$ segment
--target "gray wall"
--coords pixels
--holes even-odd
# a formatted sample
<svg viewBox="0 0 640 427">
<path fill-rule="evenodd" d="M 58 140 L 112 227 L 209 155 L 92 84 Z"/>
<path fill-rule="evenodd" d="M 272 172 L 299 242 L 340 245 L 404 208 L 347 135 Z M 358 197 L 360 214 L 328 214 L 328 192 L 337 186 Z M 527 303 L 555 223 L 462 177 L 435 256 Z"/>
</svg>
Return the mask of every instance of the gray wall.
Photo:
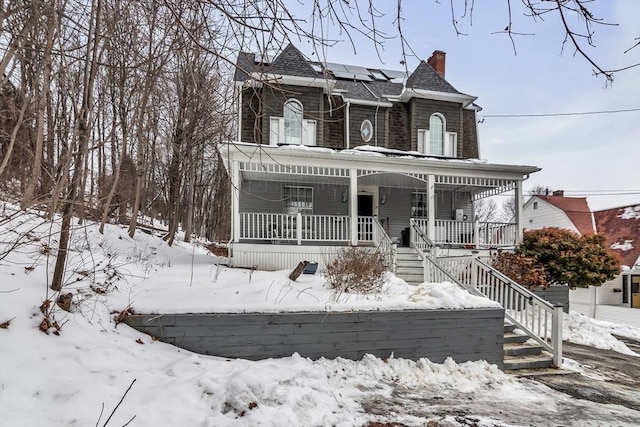
<svg viewBox="0 0 640 427">
<path fill-rule="evenodd" d="M 240 208 L 240 212 L 249 212 L 282 213 L 284 209 L 283 190 L 284 186 L 298 186 L 313 187 L 313 215 L 348 215 L 348 203 L 342 203 L 342 196 L 344 191 L 348 192 L 348 185 L 326 184 L 301 184 L 294 182 L 280 182 L 266 181 L 244 180 L 241 187 Z"/>
<path fill-rule="evenodd" d="M 378 108 L 376 116 L 376 107 L 370 106 L 366 106 L 351 104 L 349 111 L 349 123 L 350 147 L 355 147 L 365 145 L 377 146 L 382 147 L 386 147 L 386 136 L 387 132 L 386 127 L 386 112 L 387 108 L 383 107 Z M 374 130 L 374 134 L 369 142 L 365 142 L 361 136 L 361 126 L 364 120 L 369 120 L 373 126 Z M 376 123 L 377 125 L 377 142 L 376 139 Z"/>
<path fill-rule="evenodd" d="M 545 289 L 537 288 L 531 289 L 532 292 L 541 298 L 549 302 L 554 305 L 562 305 L 564 313 L 569 313 L 570 306 L 569 299 L 569 287 L 564 285 L 552 285 Z"/>
<path fill-rule="evenodd" d="M 357 360 L 370 353 L 378 357 L 387 357 L 392 353 L 397 357 L 412 359 L 427 358 L 439 364 L 449 357 L 459 362 L 483 360 L 503 366 L 503 333 L 504 309 L 486 308 L 487 309 L 381 311 L 373 312 L 325 313 L 235 314 L 220 314 L 132 315 L 126 319 L 125 323 L 160 340 L 197 353 L 227 357 L 237 357 L 255 360 L 273 357 L 287 357 L 295 352 L 313 359 L 342 357 Z"/>
</svg>

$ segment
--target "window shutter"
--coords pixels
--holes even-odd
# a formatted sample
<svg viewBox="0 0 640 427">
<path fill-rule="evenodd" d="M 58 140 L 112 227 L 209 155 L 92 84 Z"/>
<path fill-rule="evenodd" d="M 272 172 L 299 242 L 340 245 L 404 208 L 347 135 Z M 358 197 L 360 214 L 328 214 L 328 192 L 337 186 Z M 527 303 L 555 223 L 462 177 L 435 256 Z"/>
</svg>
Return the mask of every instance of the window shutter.
<svg viewBox="0 0 640 427">
<path fill-rule="evenodd" d="M 447 156 L 452 157 L 457 157 L 457 134 L 454 132 L 446 132 L 445 139 L 446 137 L 445 153 L 443 153 Z"/>
<path fill-rule="evenodd" d="M 429 132 L 428 130 L 419 130 L 418 132 L 418 136 L 417 151 L 423 154 L 428 154 L 428 150 Z"/>
<path fill-rule="evenodd" d="M 275 117 L 271 117 L 270 122 L 270 145 L 276 145 L 280 143 L 281 127 L 282 122 L 281 118 Z"/>
<path fill-rule="evenodd" d="M 313 120 L 303 120 L 302 139 L 303 145 L 314 146 L 316 145 L 316 122 Z"/>
</svg>

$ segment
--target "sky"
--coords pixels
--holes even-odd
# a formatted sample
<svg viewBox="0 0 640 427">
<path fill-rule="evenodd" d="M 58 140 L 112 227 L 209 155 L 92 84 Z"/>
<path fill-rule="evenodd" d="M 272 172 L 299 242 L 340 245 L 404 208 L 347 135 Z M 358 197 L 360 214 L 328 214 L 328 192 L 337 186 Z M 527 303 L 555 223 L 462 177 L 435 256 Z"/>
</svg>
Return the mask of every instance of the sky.
<svg viewBox="0 0 640 427">
<path fill-rule="evenodd" d="M 609 114 L 544 117 L 498 118 L 491 115 L 567 113 L 635 109 L 640 109 L 640 66 L 616 74 L 613 85 L 607 86 L 604 77 L 594 77 L 592 66 L 567 45 L 563 52 L 564 33 L 558 16 L 548 15 L 537 22 L 525 16 L 521 2 L 512 2 L 512 30 L 530 35 L 515 36 L 516 55 L 508 35 L 501 33 L 509 22 L 506 1 L 488 0 L 474 2 L 473 26 L 467 18 L 458 20 L 458 30 L 468 35 L 457 35 L 452 23 L 450 2 L 443 0 L 405 0 L 401 2 L 403 35 L 418 58 L 403 55 L 395 21 L 397 1 L 374 1 L 382 16 L 376 20 L 376 27 L 391 36 L 377 53 L 373 42 L 351 30 L 355 50 L 347 36 L 334 25 L 324 26 L 325 38 L 339 41 L 323 53 L 327 61 L 372 67 L 380 63 L 378 52 L 385 68 L 403 69 L 401 62 L 405 58 L 409 70 L 414 70 L 420 59 L 427 59 L 435 49 L 446 51 L 446 78 L 458 91 L 479 97 L 476 102 L 484 109 L 479 113 L 480 157 L 494 163 L 541 166 L 542 171 L 532 175 L 524 184 L 525 193 L 537 185 L 565 191 L 565 196 L 587 197 L 592 211 L 640 203 L 640 111 Z M 608 69 L 616 69 L 640 62 L 640 45 L 624 54 L 640 38 L 640 0 L 597 0 L 588 4 L 595 16 L 618 26 L 595 25 L 594 48 L 584 44 L 586 50 L 597 63 Z M 291 2 L 294 15 L 310 22 L 310 7 Z M 309 41 L 291 39 L 310 58 L 317 57 Z M 462 11 L 463 0 L 454 0 L 454 9 Z"/>
</svg>

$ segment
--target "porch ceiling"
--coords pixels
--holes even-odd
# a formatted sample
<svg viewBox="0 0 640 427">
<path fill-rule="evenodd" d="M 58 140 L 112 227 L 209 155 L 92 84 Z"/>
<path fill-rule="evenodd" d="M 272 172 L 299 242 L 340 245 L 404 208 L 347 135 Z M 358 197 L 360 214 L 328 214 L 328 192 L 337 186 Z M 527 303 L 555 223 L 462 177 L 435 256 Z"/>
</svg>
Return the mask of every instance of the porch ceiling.
<svg viewBox="0 0 640 427">
<path fill-rule="evenodd" d="M 349 185 L 349 177 L 343 177 L 322 176 L 314 175 L 290 174 L 277 174 L 264 172 L 248 171 L 243 171 L 241 174 L 243 180 L 267 181 L 276 182 L 291 182 L 309 184 L 334 184 Z"/>
</svg>

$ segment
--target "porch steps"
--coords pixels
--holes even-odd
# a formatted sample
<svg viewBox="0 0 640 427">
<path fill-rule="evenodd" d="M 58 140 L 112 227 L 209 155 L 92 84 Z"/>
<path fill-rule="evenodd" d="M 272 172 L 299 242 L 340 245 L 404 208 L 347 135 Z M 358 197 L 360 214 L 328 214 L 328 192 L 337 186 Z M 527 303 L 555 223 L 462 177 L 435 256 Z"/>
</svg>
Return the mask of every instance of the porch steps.
<svg viewBox="0 0 640 427">
<path fill-rule="evenodd" d="M 509 323 L 505 323 L 504 328 L 504 342 L 503 346 L 504 350 L 504 370 L 515 372 L 525 369 L 541 369 L 550 368 L 553 362 L 552 355 L 547 352 L 540 346 L 534 343 L 529 342 L 529 337 L 525 335 L 518 333 L 515 325 Z"/>
<path fill-rule="evenodd" d="M 422 261 L 415 249 L 402 247 L 397 248 L 396 265 L 396 275 L 404 280 L 409 284 L 416 285 L 423 283 L 424 279 L 424 273 Z"/>
</svg>

